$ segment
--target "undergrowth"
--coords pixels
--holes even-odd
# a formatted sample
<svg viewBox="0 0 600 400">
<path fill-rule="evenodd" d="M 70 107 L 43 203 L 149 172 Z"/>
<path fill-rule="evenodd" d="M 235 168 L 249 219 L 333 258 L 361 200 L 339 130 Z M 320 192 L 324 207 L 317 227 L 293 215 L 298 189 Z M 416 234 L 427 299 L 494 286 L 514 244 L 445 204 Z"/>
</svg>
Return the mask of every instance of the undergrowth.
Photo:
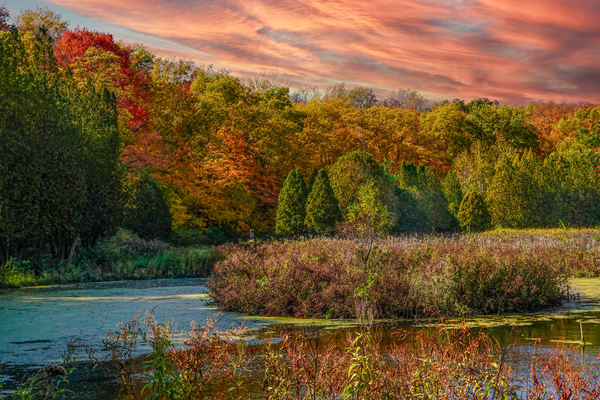
<svg viewBox="0 0 600 400">
<path fill-rule="evenodd" d="M 126 230 L 119 230 L 116 235 L 100 242 L 93 248 L 79 248 L 71 263 L 53 263 L 48 256 L 38 256 L 23 260 L 12 259 L 0 268 L 0 287 L 18 287 L 39 285 L 130 279 L 142 279 L 188 277 L 208 277 L 215 262 L 222 259 L 222 255 L 209 247 L 175 247 L 157 240 L 144 240 Z"/>
</svg>

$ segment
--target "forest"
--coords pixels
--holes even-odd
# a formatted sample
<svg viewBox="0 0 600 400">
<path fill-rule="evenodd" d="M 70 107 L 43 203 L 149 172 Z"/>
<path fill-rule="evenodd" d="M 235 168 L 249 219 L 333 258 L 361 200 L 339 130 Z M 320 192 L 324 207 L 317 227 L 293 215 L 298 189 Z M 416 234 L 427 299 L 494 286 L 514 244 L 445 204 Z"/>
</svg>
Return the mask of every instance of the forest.
<svg viewBox="0 0 600 400">
<path fill-rule="evenodd" d="M 45 251 L 57 260 L 71 260 L 78 246 L 91 248 L 123 226 L 145 239 L 162 239 L 178 245 L 211 244 L 246 236 L 251 228 L 259 235 L 329 234 L 346 229 L 353 222 L 365 228 L 365 217 L 371 215 L 370 226 L 384 232 L 441 232 L 486 230 L 491 228 L 594 227 L 600 223 L 599 149 L 600 145 L 600 106 L 588 103 L 533 101 L 528 104 L 503 104 L 487 99 L 430 101 L 412 89 L 399 89 L 383 99 L 373 89 L 337 84 L 321 92 L 316 88 L 289 89 L 278 76 L 243 78 L 186 60 L 161 58 L 142 45 L 117 42 L 111 34 L 94 32 L 84 28 L 68 29 L 69 24 L 47 8 L 22 11 L 11 26 L 4 8 L 0 38 L 0 255 L 2 262 Z"/>
</svg>

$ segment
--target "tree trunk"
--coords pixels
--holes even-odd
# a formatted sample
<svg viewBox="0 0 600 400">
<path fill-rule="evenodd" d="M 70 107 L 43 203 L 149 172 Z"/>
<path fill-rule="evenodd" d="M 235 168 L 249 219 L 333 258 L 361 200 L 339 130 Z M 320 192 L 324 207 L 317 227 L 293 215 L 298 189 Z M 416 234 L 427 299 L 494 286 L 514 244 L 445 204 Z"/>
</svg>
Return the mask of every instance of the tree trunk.
<svg viewBox="0 0 600 400">
<path fill-rule="evenodd" d="M 78 233 L 77 233 L 73 240 L 68 253 L 67 263 L 70 264 L 73 258 L 77 245 L 79 242 L 80 238 L 80 234 Z"/>
</svg>

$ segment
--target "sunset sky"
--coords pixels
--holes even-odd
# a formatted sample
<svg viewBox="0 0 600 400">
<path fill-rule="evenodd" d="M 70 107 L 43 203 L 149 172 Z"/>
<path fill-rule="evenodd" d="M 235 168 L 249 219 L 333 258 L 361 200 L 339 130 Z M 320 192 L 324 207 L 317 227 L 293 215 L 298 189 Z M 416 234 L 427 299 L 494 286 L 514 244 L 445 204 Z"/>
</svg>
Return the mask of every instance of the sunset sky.
<svg viewBox="0 0 600 400">
<path fill-rule="evenodd" d="M 375 0 L 111 0 L 1 0 L 15 17 L 20 10 L 47 6 L 71 22 L 71 26 L 112 33 L 116 39 L 129 43 L 141 42 L 160 55 L 192 59 L 202 65 L 211 64 L 217 69 L 226 68 L 236 75 L 246 77 L 277 74 L 293 87 L 317 84 L 321 90 L 335 83 L 372 87 L 383 97 L 397 88 L 413 88 L 429 99 L 454 98 L 470 99 L 486 97 L 504 102 L 526 102 L 537 99 L 600 102 L 600 0 L 395 0 L 391 1 Z"/>
</svg>

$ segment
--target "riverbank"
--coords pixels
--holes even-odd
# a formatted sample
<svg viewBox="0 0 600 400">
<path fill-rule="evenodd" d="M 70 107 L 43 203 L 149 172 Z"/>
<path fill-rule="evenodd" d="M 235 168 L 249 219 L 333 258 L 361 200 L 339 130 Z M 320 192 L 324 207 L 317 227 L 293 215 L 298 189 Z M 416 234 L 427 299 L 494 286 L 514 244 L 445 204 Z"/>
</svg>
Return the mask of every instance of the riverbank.
<svg viewBox="0 0 600 400">
<path fill-rule="evenodd" d="M 33 256 L 27 259 L 19 260 L 11 259 L 6 265 L 0 266 L 0 288 L 11 288 L 60 284 L 128 280 L 139 280 L 173 278 L 207 277 L 216 262 L 222 259 L 222 255 L 208 246 L 196 247 L 173 246 L 157 240 L 144 240 L 126 230 L 119 230 L 113 237 L 99 242 L 96 246 L 90 249 L 79 248 L 71 262 L 57 262 L 51 258 L 49 254 Z"/>
</svg>

